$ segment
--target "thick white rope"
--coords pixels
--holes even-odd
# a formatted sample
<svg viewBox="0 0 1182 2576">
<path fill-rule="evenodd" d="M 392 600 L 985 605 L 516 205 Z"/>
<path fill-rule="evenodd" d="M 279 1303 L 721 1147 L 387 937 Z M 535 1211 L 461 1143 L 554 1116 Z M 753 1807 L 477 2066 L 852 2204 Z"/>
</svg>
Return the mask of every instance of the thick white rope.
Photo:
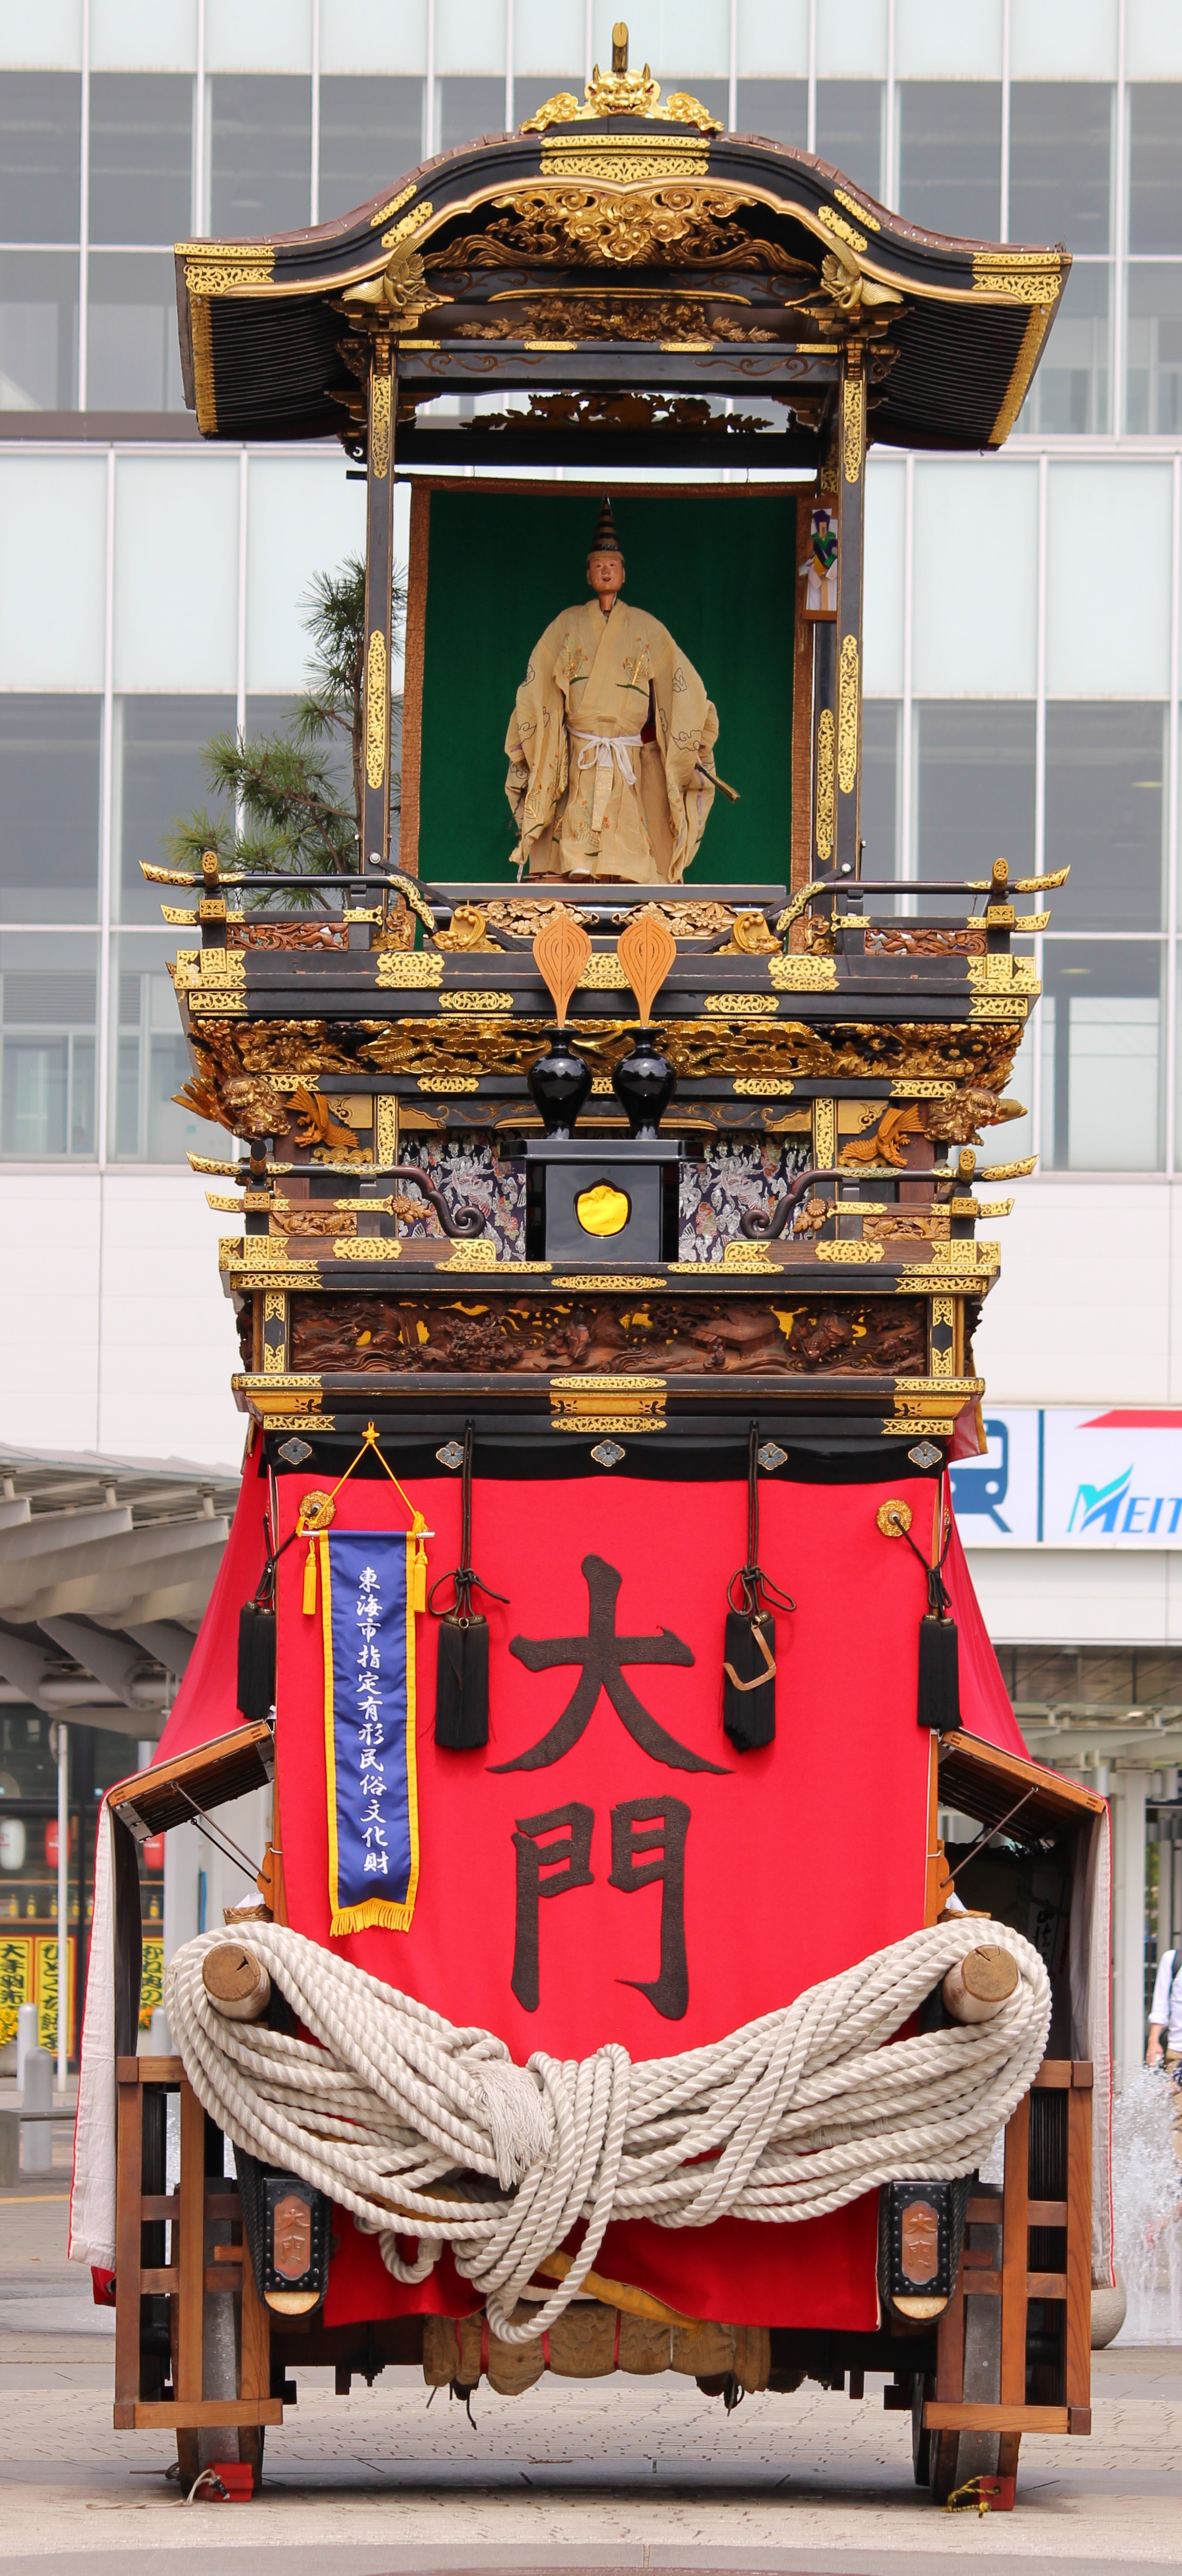
<svg viewBox="0 0 1182 2576">
<path fill-rule="evenodd" d="M 253 1922 L 234 1926 L 234 1939 L 257 1955 L 313 2040 L 223 2018 L 203 1987 L 202 1959 L 228 1935 L 210 1931 L 180 1948 L 164 1973 L 167 2021 L 195 2094 L 235 2145 L 318 2186 L 378 2239 L 386 2267 L 402 2282 L 426 2278 L 445 2243 L 486 2303 L 491 2328 L 510 2342 L 528 2342 L 546 2331 L 579 2290 L 610 2221 L 646 2218 L 666 2227 L 705 2227 L 723 2215 L 782 2224 L 825 2214 L 893 2178 L 948 2180 L 974 2171 L 1031 2083 L 1045 2051 L 1052 2003 L 1046 1970 L 1035 1948 L 1005 1925 L 989 1923 L 988 1940 L 1011 1951 L 1020 1970 L 1016 1991 L 992 2020 L 898 2040 L 893 2037 L 949 1969 L 982 1939 L 981 1923 L 960 1917 L 913 1934 L 718 2041 L 679 2055 L 633 2063 L 620 2045 L 606 2045 L 587 2060 L 562 2062 L 537 2052 L 522 2069 L 489 2031 L 462 2028 L 290 1928 Z M 540 2263 L 559 2248 L 579 2218 L 587 2231 L 565 2280 L 525 2324 L 508 2321 Z M 398 2250 L 407 2237 L 419 2240 L 414 2261 Z"/>
</svg>

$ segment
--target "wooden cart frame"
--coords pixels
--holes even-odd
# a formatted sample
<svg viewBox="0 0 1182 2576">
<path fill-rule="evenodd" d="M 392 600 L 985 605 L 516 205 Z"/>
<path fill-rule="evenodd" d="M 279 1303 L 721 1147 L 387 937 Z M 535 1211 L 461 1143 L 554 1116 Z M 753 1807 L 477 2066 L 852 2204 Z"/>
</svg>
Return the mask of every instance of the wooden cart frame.
<svg viewBox="0 0 1182 2576">
<path fill-rule="evenodd" d="M 334 2366 L 338 2393 L 347 2394 L 354 2371 L 371 2381 L 386 2365 L 420 2362 L 424 2319 L 410 2315 L 339 2327 L 273 2314 L 258 2290 L 245 2246 L 238 2186 L 223 2174 L 223 2141 L 186 2079 L 180 2058 L 131 2054 L 138 2013 L 138 1884 L 133 1843 L 267 1780 L 272 1762 L 270 1728 L 255 1725 L 128 1781 L 110 1799 L 116 1854 L 118 2100 L 115 2426 L 175 2432 L 183 2479 L 197 2477 L 199 2435 L 224 2428 L 228 2450 L 261 2472 L 263 2434 L 296 2396 L 290 2372 L 300 2364 Z M 1090 2062 L 1047 2058 L 1005 2130 L 1004 2184 L 979 2186 L 968 2204 L 963 2250 L 953 2295 L 938 2318 L 918 2323 L 885 2312 L 874 2335 L 771 2329 L 771 2390 L 797 2386 L 801 2371 L 860 2397 L 866 2368 L 891 2372 L 885 2406 L 912 2413 L 916 2478 L 943 2501 L 966 2476 L 981 2478 L 994 2509 L 1012 2506 L 1021 2434 L 1089 2432 L 1093 2069 Z M 1102 1811 L 1102 1800 L 1022 1760 L 963 1735 L 942 1739 L 933 1766 L 933 1798 L 963 1796 L 999 1817 L 1026 1795 L 1042 1821 L 1071 1815 L 1079 1825 Z M 206 2301 L 228 2293 L 234 2299 L 235 2392 L 206 2393 Z M 168 2096 L 179 2098 L 179 2179 L 174 2190 L 164 2187 Z M 275 1911 L 282 1918 L 282 1888 L 273 1853 L 265 1866 Z M 980 2471 L 981 2440 L 995 2446 L 996 2470 Z M 165 2260 L 164 2227 L 172 2229 L 171 2259 Z M 996 2327 L 981 2311 L 996 2302 Z"/>
</svg>

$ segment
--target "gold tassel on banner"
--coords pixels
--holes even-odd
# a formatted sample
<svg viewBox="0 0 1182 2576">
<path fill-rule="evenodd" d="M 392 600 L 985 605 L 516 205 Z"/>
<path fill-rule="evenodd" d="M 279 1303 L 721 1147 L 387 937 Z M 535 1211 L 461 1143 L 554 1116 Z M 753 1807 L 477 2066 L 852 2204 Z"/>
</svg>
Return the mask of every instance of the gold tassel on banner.
<svg viewBox="0 0 1182 2576">
<path fill-rule="evenodd" d="M 425 1539 L 429 1535 L 423 1514 L 416 1509 L 409 1538 L 413 1545 L 413 1555 L 409 1560 L 407 1589 L 408 1609 L 411 1613 L 425 1613 L 427 1605 L 427 1557 Z"/>
<path fill-rule="evenodd" d="M 334 1495 L 313 1491 L 303 1497 L 297 1512 L 296 1535 L 308 1537 L 308 1552 L 304 1567 L 302 1608 L 304 1616 L 315 1616 L 317 1607 L 317 1569 L 316 1546 L 317 1536 L 325 1534 L 335 1515 Z"/>
</svg>

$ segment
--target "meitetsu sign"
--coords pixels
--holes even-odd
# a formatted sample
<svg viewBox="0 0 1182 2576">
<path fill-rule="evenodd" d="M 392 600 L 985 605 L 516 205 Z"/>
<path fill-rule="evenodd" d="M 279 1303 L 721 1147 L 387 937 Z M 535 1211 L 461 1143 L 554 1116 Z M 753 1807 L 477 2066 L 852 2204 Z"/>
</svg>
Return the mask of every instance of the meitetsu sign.
<svg viewBox="0 0 1182 2576">
<path fill-rule="evenodd" d="M 1120 1409 L 1080 1411 L 1065 1408 L 989 1407 L 984 1415 L 988 1455 L 956 1464 L 952 1470 L 955 1508 L 967 1546 L 1043 1545 L 1056 1548 L 1110 1546 L 1182 1548 L 1182 1409 Z"/>
</svg>

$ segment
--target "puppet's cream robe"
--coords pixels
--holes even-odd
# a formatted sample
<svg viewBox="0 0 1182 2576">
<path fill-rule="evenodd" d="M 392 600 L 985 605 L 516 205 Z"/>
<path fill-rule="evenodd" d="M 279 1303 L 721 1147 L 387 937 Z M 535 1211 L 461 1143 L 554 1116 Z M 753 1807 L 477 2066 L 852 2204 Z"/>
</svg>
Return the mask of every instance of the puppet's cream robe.
<svg viewBox="0 0 1182 2576">
<path fill-rule="evenodd" d="M 715 792 L 694 764 L 711 766 L 718 719 L 699 676 L 660 622 L 619 598 L 606 617 L 595 600 L 564 611 L 548 626 L 532 654 L 505 740 L 509 766 L 506 791 L 521 837 L 519 855 L 533 875 L 562 873 L 639 882 L 678 882 L 697 850 Z M 656 739 L 641 743 L 651 705 Z"/>
</svg>

